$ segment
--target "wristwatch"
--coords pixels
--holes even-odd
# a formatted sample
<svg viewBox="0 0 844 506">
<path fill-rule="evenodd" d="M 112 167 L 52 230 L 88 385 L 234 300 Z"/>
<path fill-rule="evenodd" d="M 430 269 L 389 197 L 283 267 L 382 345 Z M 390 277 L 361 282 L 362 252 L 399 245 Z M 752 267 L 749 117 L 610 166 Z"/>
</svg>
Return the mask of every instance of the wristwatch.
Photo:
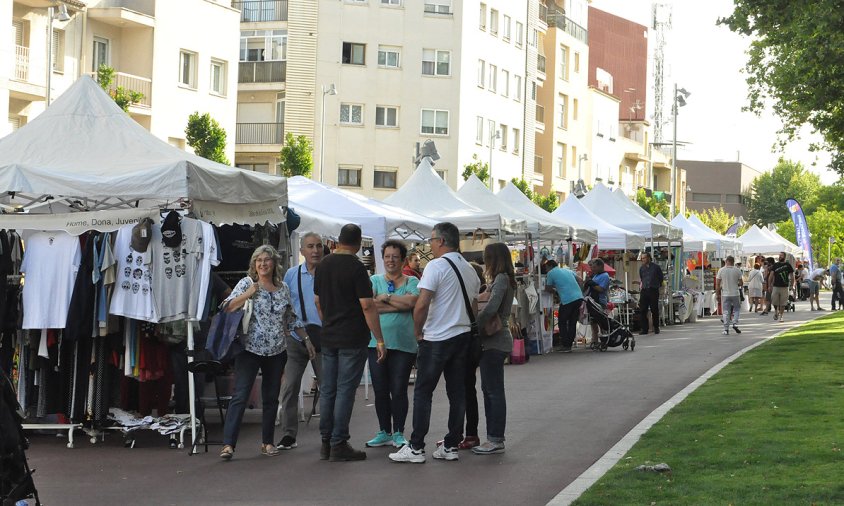
<svg viewBox="0 0 844 506">
<path fill-rule="evenodd" d="M 392 294 L 387 294 L 386 297 L 386 302 L 389 304 L 391 301 Z"/>
<path fill-rule="evenodd" d="M 309 341 L 310 341 L 309 335 L 308 337 L 307 335 L 302 338 L 302 342 L 305 343 Z"/>
</svg>

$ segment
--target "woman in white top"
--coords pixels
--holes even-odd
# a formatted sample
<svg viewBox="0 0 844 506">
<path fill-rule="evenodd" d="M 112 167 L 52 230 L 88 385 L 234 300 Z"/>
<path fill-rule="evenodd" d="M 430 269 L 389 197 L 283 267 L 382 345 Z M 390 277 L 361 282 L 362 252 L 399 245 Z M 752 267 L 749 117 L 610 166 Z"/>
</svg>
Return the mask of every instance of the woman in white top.
<svg viewBox="0 0 844 506">
<path fill-rule="evenodd" d="M 762 298 L 763 278 L 761 270 L 761 265 L 757 263 L 748 275 L 748 285 L 750 301 L 750 311 L 757 312 L 762 308 L 763 296 Z"/>
</svg>

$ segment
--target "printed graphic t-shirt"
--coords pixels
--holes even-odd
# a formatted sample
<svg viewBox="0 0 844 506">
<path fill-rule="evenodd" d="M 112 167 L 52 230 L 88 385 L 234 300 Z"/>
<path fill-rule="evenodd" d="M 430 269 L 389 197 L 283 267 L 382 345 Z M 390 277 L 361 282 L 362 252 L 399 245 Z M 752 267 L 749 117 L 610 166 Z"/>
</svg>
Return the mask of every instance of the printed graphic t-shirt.
<svg viewBox="0 0 844 506">
<path fill-rule="evenodd" d="M 163 244 L 160 226 L 152 227 L 152 238 L 149 248 L 152 258 L 152 290 L 155 309 L 159 323 L 197 317 L 196 296 L 193 296 L 193 306 L 191 306 L 192 292 L 195 288 L 194 280 L 199 274 L 199 268 L 204 250 L 203 230 L 199 220 L 188 218 L 181 218 L 180 225 L 182 236 L 182 243 L 174 249 Z"/>
<path fill-rule="evenodd" d="M 130 246 L 133 224 L 122 226 L 118 231 L 114 246 L 114 253 L 117 263 L 117 273 L 114 290 L 109 310 L 111 314 L 155 323 L 158 319 L 153 300 L 151 267 L 152 261 L 151 246 L 143 253 L 134 251 Z"/>
<path fill-rule="evenodd" d="M 23 329 L 65 328 L 72 293 L 81 260 L 80 239 L 65 232 L 24 232 L 22 236 L 25 244 L 25 252 L 20 271 L 25 273 L 25 281 L 23 291 Z"/>
</svg>

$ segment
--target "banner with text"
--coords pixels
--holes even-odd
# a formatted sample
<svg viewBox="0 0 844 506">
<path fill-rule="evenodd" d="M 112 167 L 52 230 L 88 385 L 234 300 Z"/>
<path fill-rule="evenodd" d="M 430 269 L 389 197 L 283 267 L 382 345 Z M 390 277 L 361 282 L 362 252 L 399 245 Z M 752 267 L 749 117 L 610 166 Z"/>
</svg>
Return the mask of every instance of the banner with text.
<svg viewBox="0 0 844 506">
<path fill-rule="evenodd" d="M 228 204 L 210 201 L 193 200 L 192 205 L 195 216 L 200 220 L 219 225 L 236 223 L 246 225 L 263 224 L 267 222 L 278 224 L 286 221 L 278 202 L 274 201 L 246 204 Z"/>
<path fill-rule="evenodd" d="M 808 261 L 810 273 L 814 269 L 810 235 L 807 222 L 801 206 L 795 199 L 787 199 L 786 205 L 791 215 L 795 227 L 796 241 L 797 245 L 802 249 L 803 253 L 804 261 Z"/>
<path fill-rule="evenodd" d="M 0 214 L 0 229 L 59 231 L 65 231 L 72 235 L 80 235 L 88 231 L 112 232 L 117 230 L 124 225 L 137 223 L 144 218 L 149 217 L 158 223 L 159 213 L 158 209 L 115 209 L 110 210 L 68 213 L 46 214 L 15 213 L 5 214 Z"/>
</svg>

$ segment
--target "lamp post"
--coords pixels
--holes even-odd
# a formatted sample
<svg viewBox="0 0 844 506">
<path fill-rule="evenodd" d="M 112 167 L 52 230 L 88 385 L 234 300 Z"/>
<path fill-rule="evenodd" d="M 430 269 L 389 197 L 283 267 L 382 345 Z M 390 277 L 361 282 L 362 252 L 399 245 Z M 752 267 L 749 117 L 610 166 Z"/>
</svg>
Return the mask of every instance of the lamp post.
<svg viewBox="0 0 844 506">
<path fill-rule="evenodd" d="M 578 156 L 578 182 L 582 181 L 582 162 L 587 161 L 588 161 L 588 156 L 585 152 L 584 154 Z"/>
<path fill-rule="evenodd" d="M 49 107 L 51 100 L 51 81 L 53 69 L 52 61 L 53 57 L 52 49 L 53 47 L 53 21 L 56 20 L 64 22 L 70 20 L 70 16 L 65 5 L 61 4 L 56 7 L 52 6 L 48 8 L 47 52 L 46 71 L 46 84 L 45 99 L 46 107 Z"/>
<path fill-rule="evenodd" d="M 321 87 L 322 94 L 321 109 L 321 121 L 320 144 L 320 154 L 319 169 L 320 173 L 318 181 L 323 182 L 324 174 L 324 155 L 325 111 L 325 99 L 326 95 L 337 95 L 337 87 L 332 83 L 327 89 L 323 84 Z"/>
<path fill-rule="evenodd" d="M 677 157 L 677 124 L 678 108 L 686 105 L 686 99 L 690 96 L 689 92 L 682 88 L 678 88 L 676 82 L 674 86 L 673 104 L 672 108 L 673 118 L 673 137 L 672 144 L 673 150 L 671 172 L 671 186 L 670 191 L 671 195 L 670 212 L 669 220 L 675 216 L 675 203 L 677 199 L 676 185 L 677 169 L 676 165 Z"/>
<path fill-rule="evenodd" d="M 493 150 L 495 143 L 495 141 L 501 138 L 501 134 L 499 130 L 491 130 L 490 135 L 489 146 L 490 150 L 488 166 L 489 184 L 489 189 L 494 192 L 494 180 L 492 174 L 492 164 Z"/>
</svg>

